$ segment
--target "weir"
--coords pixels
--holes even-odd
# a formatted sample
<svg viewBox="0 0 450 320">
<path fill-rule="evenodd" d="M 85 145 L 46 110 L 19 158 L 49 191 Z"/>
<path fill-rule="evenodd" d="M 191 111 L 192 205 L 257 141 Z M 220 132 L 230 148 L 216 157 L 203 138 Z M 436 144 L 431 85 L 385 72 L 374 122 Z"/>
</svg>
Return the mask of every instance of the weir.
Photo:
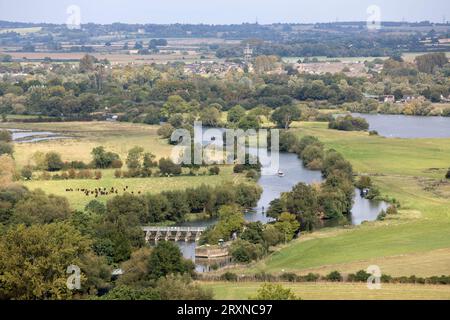
<svg viewBox="0 0 450 320">
<path fill-rule="evenodd" d="M 172 241 L 179 242 L 177 241 L 194 242 L 198 242 L 203 232 L 207 229 L 203 227 L 142 227 L 145 234 L 145 238 L 146 242 L 150 242 L 166 241 Z"/>
</svg>

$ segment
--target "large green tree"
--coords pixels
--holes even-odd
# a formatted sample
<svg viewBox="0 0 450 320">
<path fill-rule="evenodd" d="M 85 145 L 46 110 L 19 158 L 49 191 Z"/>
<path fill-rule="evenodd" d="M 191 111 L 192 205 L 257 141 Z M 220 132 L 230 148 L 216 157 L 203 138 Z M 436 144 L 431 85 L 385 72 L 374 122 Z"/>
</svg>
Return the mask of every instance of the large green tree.
<svg viewBox="0 0 450 320">
<path fill-rule="evenodd" d="M 29 227 L 22 225 L 10 228 L 0 239 L 0 299 L 24 299 L 28 300 L 43 299 L 71 299 L 76 292 L 70 290 L 66 284 L 68 277 L 67 268 L 72 265 L 81 266 L 81 257 L 89 252 L 90 241 L 84 237 L 73 227 L 64 223 L 57 223 L 46 225 L 36 225 Z M 82 285 L 86 278 L 83 274 Z"/>
<path fill-rule="evenodd" d="M 194 270 L 194 266 L 192 261 L 184 259 L 182 255 L 180 250 L 177 245 L 171 242 L 160 242 L 153 250 L 149 258 L 148 263 L 148 267 L 149 271 L 148 278 L 154 280 L 164 277 L 171 274 L 191 274 Z"/>
</svg>

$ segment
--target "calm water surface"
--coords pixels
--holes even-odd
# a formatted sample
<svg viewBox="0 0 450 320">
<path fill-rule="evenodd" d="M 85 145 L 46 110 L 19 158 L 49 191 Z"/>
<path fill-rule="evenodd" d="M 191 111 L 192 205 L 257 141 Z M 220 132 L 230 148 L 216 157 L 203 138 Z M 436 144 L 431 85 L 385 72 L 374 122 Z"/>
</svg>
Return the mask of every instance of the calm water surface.
<svg viewBox="0 0 450 320">
<path fill-rule="evenodd" d="M 363 114 L 355 113 L 351 115 L 365 118 L 370 123 L 370 130 L 376 130 L 382 136 L 390 138 L 405 138 L 409 139 L 416 138 L 450 138 L 450 117 L 428 117 L 416 116 L 394 115 L 368 114 Z"/>
<path fill-rule="evenodd" d="M 270 202 L 280 197 L 282 193 L 291 191 L 294 186 L 301 182 L 308 184 L 323 182 L 323 179 L 320 171 L 313 171 L 304 167 L 302 161 L 298 158 L 296 154 L 286 153 L 280 153 L 280 170 L 284 172 L 285 176 L 281 178 L 277 175 L 263 176 L 259 179 L 258 184 L 262 187 L 263 191 L 261 198 L 256 206 L 252 211 L 245 213 L 246 220 L 250 222 L 255 222 L 260 221 L 264 223 L 270 222 L 272 219 L 266 216 L 265 212 L 269 207 Z M 384 202 L 372 201 L 362 198 L 358 190 L 356 190 L 352 212 L 349 223 L 359 225 L 365 221 L 375 221 L 382 210 L 388 209 L 388 204 Z M 206 262 L 198 262 L 195 258 L 195 243 L 178 243 L 185 257 L 196 261 L 197 271 L 202 272 L 209 271 L 210 267 Z M 207 227 L 215 224 L 218 219 L 209 219 L 190 222 L 185 222 L 180 224 L 180 226 Z M 337 222 L 326 222 L 327 226 L 337 225 Z"/>
</svg>

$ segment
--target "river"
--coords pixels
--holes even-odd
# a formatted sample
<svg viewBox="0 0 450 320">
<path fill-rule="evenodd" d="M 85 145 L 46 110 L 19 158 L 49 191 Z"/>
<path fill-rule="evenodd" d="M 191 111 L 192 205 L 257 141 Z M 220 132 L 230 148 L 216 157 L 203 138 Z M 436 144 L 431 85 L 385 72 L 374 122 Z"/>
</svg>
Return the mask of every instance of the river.
<svg viewBox="0 0 450 320">
<path fill-rule="evenodd" d="M 280 170 L 286 174 L 283 178 L 276 175 L 267 176 L 263 175 L 257 182 L 262 187 L 263 191 L 262 195 L 256 207 L 252 210 L 244 214 L 247 221 L 252 222 L 260 221 L 264 223 L 271 222 L 270 218 L 266 216 L 264 211 L 268 208 L 271 201 L 280 197 L 282 193 L 290 191 L 297 184 L 302 182 L 308 184 L 323 182 L 321 171 L 313 171 L 304 167 L 302 162 L 296 154 L 288 153 L 280 153 Z M 368 200 L 360 196 L 360 194 L 356 189 L 355 193 L 354 204 L 351 215 L 347 224 L 359 225 L 365 221 L 372 221 L 376 220 L 380 212 L 388 208 L 388 204 L 384 202 L 374 201 Z M 196 264 L 197 271 L 201 272 L 210 271 L 210 266 L 202 261 L 196 261 L 195 255 L 196 243 L 188 243 L 180 242 L 179 245 L 185 257 L 194 260 Z M 182 223 L 178 226 L 206 227 L 216 223 L 217 219 L 209 219 Z M 328 221 L 324 226 L 337 226 L 338 222 Z"/>
<path fill-rule="evenodd" d="M 351 115 L 361 117 L 367 120 L 370 126 L 370 130 L 375 130 L 382 136 L 389 138 L 403 138 L 407 139 L 420 138 L 450 138 L 450 117 L 414 116 L 375 114 L 366 114 L 354 113 Z"/>
<path fill-rule="evenodd" d="M 70 137 L 61 136 L 55 132 L 37 131 L 26 130 L 16 129 L 5 129 L 11 132 L 13 141 L 16 143 L 23 143 L 40 142 L 53 140 L 66 139 Z"/>
</svg>

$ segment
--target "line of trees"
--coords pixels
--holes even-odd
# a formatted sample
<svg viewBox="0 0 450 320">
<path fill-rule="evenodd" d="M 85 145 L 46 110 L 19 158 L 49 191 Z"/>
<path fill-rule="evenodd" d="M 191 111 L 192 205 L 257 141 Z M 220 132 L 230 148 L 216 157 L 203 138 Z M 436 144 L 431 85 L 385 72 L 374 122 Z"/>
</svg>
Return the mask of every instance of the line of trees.
<svg viewBox="0 0 450 320">
<path fill-rule="evenodd" d="M 268 211 L 269 216 L 276 218 L 285 211 L 295 215 L 300 225 L 301 230 L 313 230 L 320 225 L 322 219 L 339 219 L 350 213 L 353 204 L 354 190 L 353 166 L 340 154 L 334 150 L 325 150 L 323 145 L 317 138 L 310 136 L 306 136 L 299 140 L 291 133 L 284 133 L 281 137 L 281 145 L 288 150 L 293 151 L 301 158 L 307 167 L 316 170 L 321 170 L 323 176 L 325 180 L 322 184 L 308 185 L 301 183 L 297 184 L 291 191 L 285 194 L 279 199 L 273 200 Z"/>
</svg>

